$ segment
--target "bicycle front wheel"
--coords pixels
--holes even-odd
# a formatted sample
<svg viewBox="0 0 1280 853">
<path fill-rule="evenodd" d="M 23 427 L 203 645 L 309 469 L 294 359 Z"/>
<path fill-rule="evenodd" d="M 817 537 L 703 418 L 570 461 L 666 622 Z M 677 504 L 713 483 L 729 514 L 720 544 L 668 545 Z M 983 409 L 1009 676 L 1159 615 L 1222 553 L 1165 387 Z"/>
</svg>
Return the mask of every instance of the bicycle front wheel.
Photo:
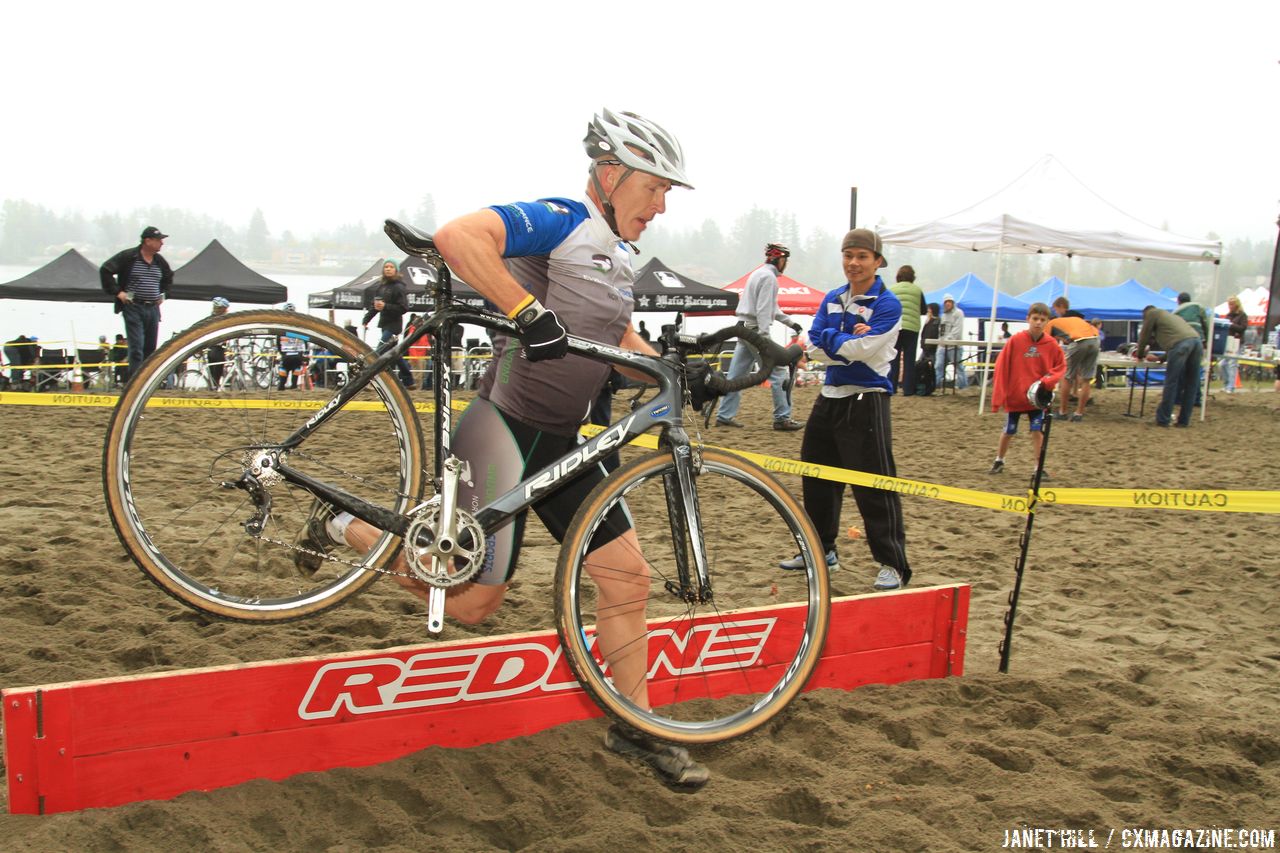
<svg viewBox="0 0 1280 853">
<path fill-rule="evenodd" d="M 703 596 L 690 595 L 681 585 L 677 566 L 686 563 L 695 587 L 691 538 L 684 525 L 671 452 L 653 453 L 623 466 L 596 487 L 575 517 L 564 541 L 557 570 L 555 595 L 558 632 L 568 660 L 581 685 L 607 714 L 646 734 L 678 743 L 710 743 L 743 735 L 773 718 L 800 692 L 820 658 L 829 621 L 830 601 L 829 578 L 818 537 L 799 503 L 768 472 L 732 454 L 704 448 L 694 479 L 711 586 Z M 805 567 L 792 571 L 779 569 L 779 563 L 801 553 Z"/>
<path fill-rule="evenodd" d="M 121 542 L 144 573 L 172 597 L 213 616 L 247 622 L 286 621 L 318 613 L 368 586 L 398 553 L 400 538 L 384 532 L 366 554 L 341 546 L 330 551 L 306 538 L 314 498 L 267 469 L 257 475 L 271 503 L 262 532 L 255 535 L 245 529 L 257 508 L 249 492 L 232 486 L 267 451 L 278 451 L 283 463 L 376 505 L 404 513 L 419 501 L 424 486 L 424 444 L 413 404 L 404 388 L 389 374 L 380 374 L 297 447 L 281 451 L 280 444 L 328 401 L 329 397 L 232 382 L 221 394 L 204 384 L 170 391 L 163 386 L 177 365 L 214 345 L 231 352 L 254 351 L 286 337 L 337 353 L 357 365 L 372 355 L 367 346 L 335 325 L 293 312 L 258 310 L 213 317 L 182 331 L 147 360 L 127 385 L 113 414 L 106 437 L 103 474 L 107 508 Z"/>
</svg>

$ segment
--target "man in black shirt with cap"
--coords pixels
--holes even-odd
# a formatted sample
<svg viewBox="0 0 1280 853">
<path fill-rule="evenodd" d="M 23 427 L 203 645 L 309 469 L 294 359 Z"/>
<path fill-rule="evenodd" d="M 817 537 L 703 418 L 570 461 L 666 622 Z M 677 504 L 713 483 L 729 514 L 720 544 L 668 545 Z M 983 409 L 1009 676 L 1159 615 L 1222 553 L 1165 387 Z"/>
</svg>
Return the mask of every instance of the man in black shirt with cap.
<svg viewBox="0 0 1280 853">
<path fill-rule="evenodd" d="M 167 262 L 159 252 L 167 236 L 154 226 L 148 226 L 142 231 L 139 245 L 122 251 L 105 262 L 100 269 L 100 278 L 103 289 L 115 298 L 115 313 L 123 313 L 128 346 L 129 376 L 134 374 L 143 360 L 157 348 L 160 307 L 172 284 L 173 274 Z"/>
</svg>

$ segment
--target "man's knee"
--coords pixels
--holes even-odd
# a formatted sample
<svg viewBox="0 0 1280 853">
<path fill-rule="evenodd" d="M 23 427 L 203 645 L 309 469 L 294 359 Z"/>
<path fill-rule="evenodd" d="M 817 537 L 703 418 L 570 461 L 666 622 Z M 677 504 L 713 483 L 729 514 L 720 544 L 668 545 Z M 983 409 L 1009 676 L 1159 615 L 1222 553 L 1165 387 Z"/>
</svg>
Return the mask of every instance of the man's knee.
<svg viewBox="0 0 1280 853">
<path fill-rule="evenodd" d="M 473 625 L 482 622 L 499 609 L 504 601 L 506 585 L 487 585 L 471 583 L 463 586 L 457 592 L 450 594 L 446 602 L 446 612 L 453 619 L 464 624 Z"/>
</svg>

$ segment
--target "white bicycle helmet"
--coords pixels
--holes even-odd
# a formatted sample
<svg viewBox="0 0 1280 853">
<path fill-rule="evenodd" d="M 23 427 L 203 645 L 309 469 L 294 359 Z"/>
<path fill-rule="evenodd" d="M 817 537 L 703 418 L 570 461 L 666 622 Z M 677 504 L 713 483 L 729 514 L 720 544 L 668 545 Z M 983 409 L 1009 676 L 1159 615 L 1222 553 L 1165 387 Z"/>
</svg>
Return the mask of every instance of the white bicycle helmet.
<svg viewBox="0 0 1280 853">
<path fill-rule="evenodd" d="M 229 301 L 225 298 L 220 296 L 216 296 L 212 298 L 212 307 L 217 308 L 228 308 L 230 305 Z"/>
<path fill-rule="evenodd" d="M 1029 403 L 1038 409 L 1044 409 L 1049 407 L 1053 400 L 1054 394 L 1053 390 L 1044 386 L 1041 380 L 1035 380 L 1028 388 L 1026 396 Z"/>
<path fill-rule="evenodd" d="M 677 185 L 693 188 L 685 175 L 682 149 L 678 140 L 659 125 L 630 112 L 614 112 L 606 108 L 592 118 L 584 142 L 584 148 L 592 160 L 613 159 L 632 170 L 645 172 L 671 181 Z"/>
</svg>

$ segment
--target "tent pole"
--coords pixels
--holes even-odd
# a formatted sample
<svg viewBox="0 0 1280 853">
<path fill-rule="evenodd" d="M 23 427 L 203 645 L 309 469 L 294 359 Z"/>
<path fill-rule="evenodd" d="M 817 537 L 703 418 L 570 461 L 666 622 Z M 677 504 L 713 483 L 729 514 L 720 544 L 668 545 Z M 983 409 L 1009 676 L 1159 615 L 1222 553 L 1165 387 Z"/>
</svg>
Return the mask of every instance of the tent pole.
<svg viewBox="0 0 1280 853">
<path fill-rule="evenodd" d="M 1207 331 L 1207 343 L 1206 350 L 1201 363 L 1205 366 L 1201 400 L 1202 398 L 1200 421 L 1205 420 L 1212 379 L 1213 358 L 1212 351 L 1214 332 L 1214 314 L 1207 311 L 1210 327 Z M 1217 307 L 1221 265 L 1219 260 L 1214 263 L 1215 271 L 1211 308 Z"/>
<path fill-rule="evenodd" d="M 1003 252 L 1003 241 L 998 250 L 991 309 L 985 351 L 984 364 L 991 364 L 992 346 L 996 325 L 998 295 L 1000 291 L 1000 280 Z M 982 372 L 982 380 L 978 412 L 980 416 L 985 410 L 988 380 L 992 372 L 988 369 L 984 368 Z"/>
<path fill-rule="evenodd" d="M 1063 286 L 1063 298 L 1069 298 L 1068 294 L 1070 278 L 1070 272 L 1073 253 L 1068 252 L 1066 255 L 1066 266 L 1064 271 Z"/>
</svg>

